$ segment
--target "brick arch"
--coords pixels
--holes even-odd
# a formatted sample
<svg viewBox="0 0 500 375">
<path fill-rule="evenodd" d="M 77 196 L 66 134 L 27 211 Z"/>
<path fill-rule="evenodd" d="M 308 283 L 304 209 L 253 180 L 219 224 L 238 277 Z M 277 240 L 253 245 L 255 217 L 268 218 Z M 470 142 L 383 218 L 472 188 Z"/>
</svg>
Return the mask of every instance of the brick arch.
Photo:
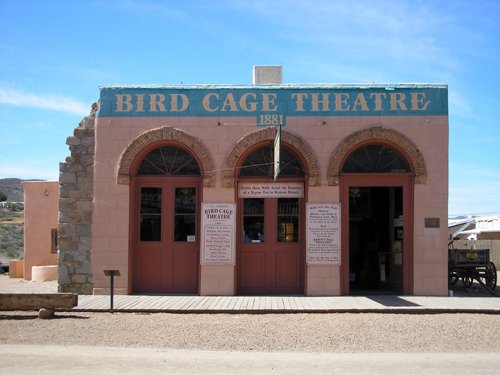
<svg viewBox="0 0 500 375">
<path fill-rule="evenodd" d="M 374 126 L 369 128 L 363 129 L 353 133 L 342 140 L 333 153 L 328 167 L 327 176 L 329 185 L 334 186 L 338 185 L 340 172 L 342 165 L 346 157 L 359 145 L 380 142 L 387 144 L 403 152 L 403 156 L 406 158 L 410 165 L 414 174 L 414 181 L 418 184 L 425 184 L 427 175 L 425 162 L 422 154 L 415 144 L 407 137 L 398 131 L 380 126 Z"/>
<path fill-rule="evenodd" d="M 182 130 L 170 127 L 162 127 L 145 132 L 133 140 L 128 146 L 122 154 L 119 161 L 117 171 L 117 184 L 129 184 L 132 164 L 137 155 L 146 147 L 154 142 L 163 141 L 174 141 L 187 147 L 195 156 L 201 164 L 203 183 L 203 187 L 215 187 L 215 170 L 213 161 L 206 147 L 196 138 L 190 134 Z"/>
<path fill-rule="evenodd" d="M 235 175 L 234 171 L 238 164 L 242 155 L 251 147 L 263 141 L 273 141 L 276 137 L 277 127 L 267 127 L 246 135 L 238 141 L 227 156 L 224 162 L 223 177 L 223 187 L 234 187 L 234 179 Z M 306 173 L 308 180 L 308 186 L 319 186 L 320 182 L 319 177 L 319 164 L 315 153 L 310 145 L 302 138 L 288 131 L 282 130 L 281 138 L 283 143 L 289 145 L 299 152 L 305 162 Z"/>
</svg>

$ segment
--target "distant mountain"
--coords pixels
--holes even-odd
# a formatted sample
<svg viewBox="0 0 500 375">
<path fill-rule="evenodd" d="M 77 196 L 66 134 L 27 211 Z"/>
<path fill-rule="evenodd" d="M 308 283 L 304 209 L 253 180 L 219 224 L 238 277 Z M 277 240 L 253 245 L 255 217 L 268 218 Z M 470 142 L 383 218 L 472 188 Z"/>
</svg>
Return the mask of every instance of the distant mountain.
<svg viewBox="0 0 500 375">
<path fill-rule="evenodd" d="M 3 192 L 7 197 L 9 201 L 16 202 L 24 202 L 24 192 L 20 183 L 26 180 L 15 178 L 5 178 L 0 180 L 0 192 Z M 34 180 L 29 180 L 32 181 Z"/>
</svg>

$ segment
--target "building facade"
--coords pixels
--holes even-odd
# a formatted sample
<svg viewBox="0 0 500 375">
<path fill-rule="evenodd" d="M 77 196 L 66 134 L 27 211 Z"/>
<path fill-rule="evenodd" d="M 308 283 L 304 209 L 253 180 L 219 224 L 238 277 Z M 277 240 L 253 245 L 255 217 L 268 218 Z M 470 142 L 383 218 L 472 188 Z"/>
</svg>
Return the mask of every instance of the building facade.
<svg viewBox="0 0 500 375">
<path fill-rule="evenodd" d="M 57 181 L 25 181 L 21 183 L 24 191 L 24 259 L 20 261 L 23 265 L 23 270 L 22 275 L 17 275 L 10 273 L 10 277 L 21 276 L 26 280 L 40 281 L 57 280 L 57 239 L 58 217 L 59 185 Z"/>
<path fill-rule="evenodd" d="M 60 167 L 59 274 L 60 291 L 101 294 L 109 292 L 109 282 L 103 270 L 120 270 L 114 284 L 117 294 L 148 293 L 218 295 L 266 295 L 287 294 L 310 295 L 342 295 L 374 292 L 437 295 L 447 295 L 448 113 L 446 85 L 421 84 L 365 85 L 310 84 L 302 85 L 282 85 L 280 67 L 255 67 L 253 85 L 101 86 L 99 101 L 67 141 L 72 153 Z"/>
</svg>

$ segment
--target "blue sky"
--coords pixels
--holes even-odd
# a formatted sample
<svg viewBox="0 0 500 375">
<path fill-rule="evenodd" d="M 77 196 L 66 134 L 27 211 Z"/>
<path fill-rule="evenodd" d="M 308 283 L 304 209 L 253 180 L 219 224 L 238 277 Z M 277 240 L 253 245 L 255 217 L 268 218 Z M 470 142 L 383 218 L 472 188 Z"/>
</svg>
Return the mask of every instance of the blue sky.
<svg viewBox="0 0 500 375">
<path fill-rule="evenodd" d="M 284 83 L 444 83 L 449 85 L 450 159 L 449 175 L 450 184 L 449 215 L 500 213 L 500 109 L 498 89 L 500 85 L 500 1 L 420 0 L 375 1 L 291 0 L 194 1 L 120 0 L 51 1 L 47 0 L 0 0 L 0 178 L 15 177 L 26 179 L 58 179 L 58 164 L 70 154 L 65 141 L 99 96 L 99 84 L 194 84 L 199 83 L 250 84 L 252 65 L 282 65 Z"/>
</svg>

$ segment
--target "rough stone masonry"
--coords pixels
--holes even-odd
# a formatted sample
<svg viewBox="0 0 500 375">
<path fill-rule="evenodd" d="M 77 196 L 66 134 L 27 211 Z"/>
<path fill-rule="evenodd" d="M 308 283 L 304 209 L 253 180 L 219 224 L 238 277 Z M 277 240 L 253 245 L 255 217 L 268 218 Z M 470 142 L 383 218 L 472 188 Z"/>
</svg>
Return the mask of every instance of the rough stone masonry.
<svg viewBox="0 0 500 375">
<path fill-rule="evenodd" d="M 70 292 L 82 294 L 92 294 L 93 284 L 91 265 L 91 231 L 93 204 L 93 170 L 95 147 L 95 136 L 94 127 L 97 104 L 94 102 L 90 115 L 84 118 L 74 130 L 73 136 L 68 137 L 66 143 L 69 147 L 71 154 L 60 166 L 59 182 L 60 186 L 58 237 L 58 272 L 59 292 Z"/>
</svg>

